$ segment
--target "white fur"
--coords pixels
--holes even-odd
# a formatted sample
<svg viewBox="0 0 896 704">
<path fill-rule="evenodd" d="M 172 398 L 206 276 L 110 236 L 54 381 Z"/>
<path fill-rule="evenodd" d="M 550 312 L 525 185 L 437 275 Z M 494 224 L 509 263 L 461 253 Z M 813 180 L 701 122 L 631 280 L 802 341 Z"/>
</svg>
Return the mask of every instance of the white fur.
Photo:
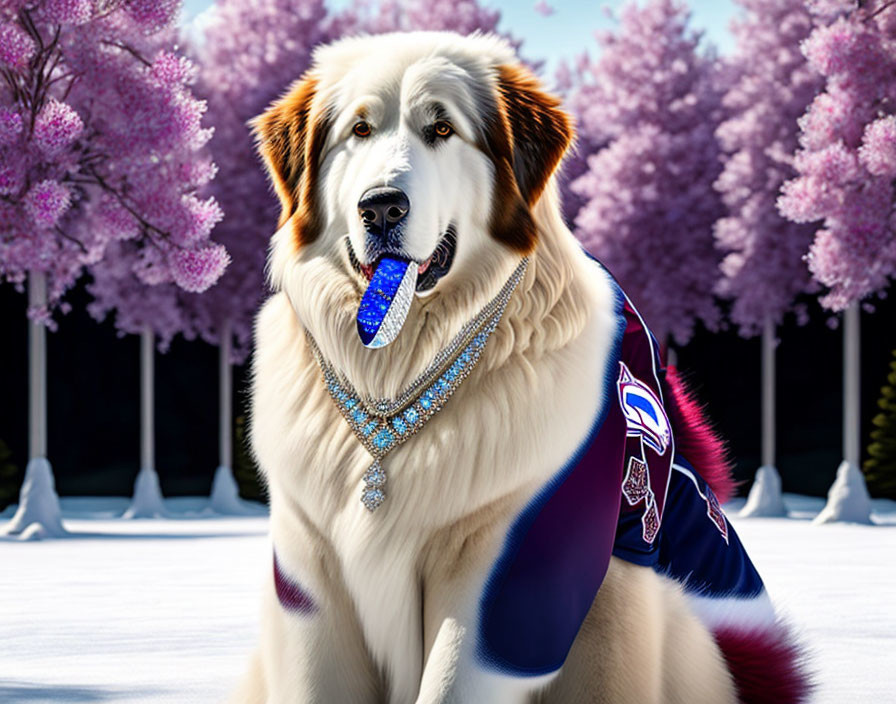
<svg viewBox="0 0 896 704">
<path fill-rule="evenodd" d="M 540 237 L 528 270 L 473 374 L 420 433 L 386 457 L 387 501 L 372 515 L 360 504 L 361 476 L 372 461 L 330 400 L 303 333 L 310 330 L 323 353 L 362 394 L 395 396 L 499 289 L 520 259 L 487 232 L 493 177 L 491 162 L 470 143 L 479 105 L 498 65 L 516 61 L 507 44 L 492 37 L 423 33 L 343 40 L 315 53 L 320 99 L 335 105 L 335 121 L 323 159 L 318 197 L 326 204 L 325 232 L 296 252 L 288 222 L 273 238 L 270 266 L 275 292 L 257 318 L 251 442 L 270 487 L 272 537 L 282 569 L 316 600 L 318 612 L 306 616 L 284 610 L 270 585 L 265 596 L 260 650 L 235 702 L 524 702 L 537 695 L 549 702 L 583 701 L 568 693 L 587 687 L 597 701 L 734 702 L 731 683 L 709 635 L 685 605 L 679 591 L 648 570 L 614 563 L 560 677 L 533 679 L 499 676 L 480 667 L 473 654 L 478 604 L 485 578 L 517 513 L 577 448 L 602 403 L 602 382 L 615 326 L 612 289 L 605 273 L 585 257 L 561 219 L 554 180 L 533 209 Z M 353 322 L 364 282 L 349 267 L 343 240 L 348 233 L 358 255 L 364 250 L 355 205 L 363 189 L 385 183 L 402 185 L 412 200 L 406 247 L 412 257 L 425 260 L 449 220 L 457 224 L 459 256 L 431 296 L 416 298 L 400 336 L 388 347 L 373 351 L 362 347 Z M 431 95 L 450 108 L 457 134 L 435 152 L 422 144 L 418 133 Z M 646 647 L 642 666 L 652 674 L 639 684 L 626 659 L 615 668 L 592 668 L 585 662 L 610 641 Z M 615 624 L 630 621 L 628 588 L 621 588 L 621 573 L 649 605 L 642 633 Z M 349 135 L 361 104 L 375 133 L 362 143 Z M 670 675 L 671 649 L 693 648 L 695 662 Z M 624 699 L 606 700 L 607 693 L 624 693 Z"/>
<path fill-rule="evenodd" d="M 710 597 L 688 594 L 689 603 L 702 622 L 712 630 L 731 629 L 748 632 L 773 628 L 777 622 L 777 618 L 774 607 L 767 593 L 764 589 L 753 598 L 735 597 Z"/>
</svg>

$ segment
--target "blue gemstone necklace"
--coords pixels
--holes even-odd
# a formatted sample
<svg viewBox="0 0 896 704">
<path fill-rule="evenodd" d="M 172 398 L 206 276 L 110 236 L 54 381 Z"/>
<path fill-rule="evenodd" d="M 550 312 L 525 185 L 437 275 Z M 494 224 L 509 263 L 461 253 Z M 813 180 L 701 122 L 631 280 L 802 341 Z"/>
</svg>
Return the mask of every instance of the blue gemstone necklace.
<svg viewBox="0 0 896 704">
<path fill-rule="evenodd" d="M 439 411 L 477 364 L 489 338 L 496 328 L 516 287 L 526 271 L 528 259 L 523 258 L 497 295 L 471 320 L 464 326 L 447 347 L 440 351 L 429 366 L 395 399 L 362 398 L 344 377 L 324 358 L 312 336 L 306 332 L 310 347 L 321 369 L 327 390 L 354 433 L 374 460 L 363 476 L 364 485 L 360 501 L 370 512 L 375 511 L 385 500 L 386 473 L 382 463 L 384 457 L 418 432 Z"/>
</svg>

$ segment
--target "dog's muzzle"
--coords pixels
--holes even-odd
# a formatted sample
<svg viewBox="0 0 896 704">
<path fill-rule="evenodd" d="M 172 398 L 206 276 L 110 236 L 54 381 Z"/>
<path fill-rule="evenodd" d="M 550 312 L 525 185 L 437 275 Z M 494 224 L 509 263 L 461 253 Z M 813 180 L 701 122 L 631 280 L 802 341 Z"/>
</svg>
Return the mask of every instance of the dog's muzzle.
<svg viewBox="0 0 896 704">
<path fill-rule="evenodd" d="M 433 289 L 439 279 L 447 273 L 453 261 L 456 245 L 456 233 L 451 225 L 432 255 L 422 263 L 414 261 L 403 254 L 403 230 L 410 205 L 407 195 L 399 188 L 380 186 L 366 190 L 358 202 L 358 214 L 365 228 L 368 264 L 360 264 L 352 249 L 351 242 L 347 242 L 350 263 L 369 281 L 358 308 L 356 320 L 359 337 L 367 348 L 379 348 L 389 344 L 397 337 L 407 317 L 415 292 L 423 293 Z"/>
<path fill-rule="evenodd" d="M 410 208 L 409 199 L 402 189 L 386 186 L 379 186 L 366 190 L 358 202 L 358 213 L 364 225 L 370 249 L 381 253 L 372 266 L 364 267 L 369 283 L 360 303 L 357 315 L 357 329 L 362 342 L 367 348 L 379 348 L 391 343 L 397 336 L 407 316 L 416 286 L 418 267 L 413 261 L 386 254 L 391 251 L 400 250 L 401 225 Z"/>
</svg>

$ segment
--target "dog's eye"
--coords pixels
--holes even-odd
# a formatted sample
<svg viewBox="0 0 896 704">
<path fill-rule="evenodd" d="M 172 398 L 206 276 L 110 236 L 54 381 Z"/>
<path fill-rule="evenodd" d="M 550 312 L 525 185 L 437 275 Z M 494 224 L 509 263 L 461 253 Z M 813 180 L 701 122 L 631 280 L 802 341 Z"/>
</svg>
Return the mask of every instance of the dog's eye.
<svg viewBox="0 0 896 704">
<path fill-rule="evenodd" d="M 370 136 L 371 132 L 370 125 L 365 121 L 358 121 L 353 127 L 353 132 L 356 136 L 364 138 Z"/>
<path fill-rule="evenodd" d="M 452 125 L 448 122 L 442 120 L 435 123 L 434 128 L 435 133 L 438 137 L 442 138 L 446 138 L 450 136 L 454 133 L 454 129 Z"/>
</svg>

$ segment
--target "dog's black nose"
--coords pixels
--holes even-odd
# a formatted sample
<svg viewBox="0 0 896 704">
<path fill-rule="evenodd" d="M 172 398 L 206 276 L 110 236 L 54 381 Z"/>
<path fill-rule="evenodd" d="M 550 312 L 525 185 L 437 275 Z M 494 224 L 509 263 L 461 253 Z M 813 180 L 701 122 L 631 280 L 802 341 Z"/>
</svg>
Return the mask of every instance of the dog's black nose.
<svg viewBox="0 0 896 704">
<path fill-rule="evenodd" d="M 375 187 L 365 191 L 358 203 L 358 212 L 368 231 L 386 236 L 407 214 L 410 206 L 408 197 L 402 190 L 392 187 Z"/>
</svg>

